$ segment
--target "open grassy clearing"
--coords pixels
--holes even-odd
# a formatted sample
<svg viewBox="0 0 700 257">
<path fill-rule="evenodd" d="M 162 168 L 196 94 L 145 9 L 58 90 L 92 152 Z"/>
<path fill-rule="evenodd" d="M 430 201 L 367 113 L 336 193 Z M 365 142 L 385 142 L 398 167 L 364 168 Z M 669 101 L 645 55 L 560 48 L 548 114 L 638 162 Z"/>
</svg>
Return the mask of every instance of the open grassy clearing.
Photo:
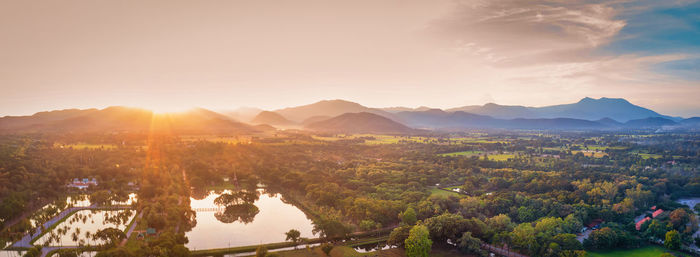
<svg viewBox="0 0 700 257">
<path fill-rule="evenodd" d="M 585 156 L 590 157 L 601 158 L 608 155 L 606 154 L 608 153 L 597 151 L 592 151 L 588 150 L 590 151 L 572 151 L 572 154 L 576 154 L 580 152 Z"/>
<path fill-rule="evenodd" d="M 498 161 L 505 161 L 511 158 L 513 158 L 516 156 L 513 154 L 495 154 L 491 155 L 487 155 L 487 156 L 489 160 Z"/>
<path fill-rule="evenodd" d="M 458 152 L 446 153 L 440 154 L 440 156 L 477 156 L 483 153 L 482 151 L 462 151 Z"/>
<path fill-rule="evenodd" d="M 430 191 L 431 195 L 435 195 L 442 196 L 446 197 L 451 195 L 454 196 L 460 196 L 462 195 L 456 192 L 445 190 L 437 188 L 431 188 Z"/>
<path fill-rule="evenodd" d="M 662 254 L 666 252 L 673 253 L 677 256 L 689 256 L 681 253 L 671 251 L 665 248 L 658 246 L 647 246 L 642 248 L 632 249 L 625 249 L 615 250 L 596 252 L 588 252 L 586 257 L 611 257 L 615 256 L 638 257 L 658 257 Z"/>
</svg>

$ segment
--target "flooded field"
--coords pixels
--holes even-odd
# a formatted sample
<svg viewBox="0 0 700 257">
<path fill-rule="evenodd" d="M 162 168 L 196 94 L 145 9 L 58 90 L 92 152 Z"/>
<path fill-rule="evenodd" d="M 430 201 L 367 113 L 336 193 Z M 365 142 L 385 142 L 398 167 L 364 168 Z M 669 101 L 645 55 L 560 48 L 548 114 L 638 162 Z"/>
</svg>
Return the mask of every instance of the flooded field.
<svg viewBox="0 0 700 257">
<path fill-rule="evenodd" d="M 34 244 L 37 245 L 62 246 L 93 245 L 102 244 L 106 242 L 98 239 L 94 239 L 93 235 L 98 231 L 105 228 L 115 228 L 124 230 L 134 216 L 136 211 L 126 210 L 82 210 L 76 212 L 37 240 Z"/>
</svg>

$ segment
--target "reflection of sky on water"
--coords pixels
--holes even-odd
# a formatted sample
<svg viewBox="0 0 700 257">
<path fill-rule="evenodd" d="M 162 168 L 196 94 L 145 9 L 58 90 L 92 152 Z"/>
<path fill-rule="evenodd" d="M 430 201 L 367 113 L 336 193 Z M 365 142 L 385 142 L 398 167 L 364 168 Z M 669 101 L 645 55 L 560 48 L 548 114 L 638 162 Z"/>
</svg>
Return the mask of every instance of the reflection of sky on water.
<svg viewBox="0 0 700 257">
<path fill-rule="evenodd" d="M 128 199 L 125 201 L 111 201 L 111 204 L 114 205 L 131 205 L 138 200 L 136 193 L 131 193 L 128 195 Z"/>
<path fill-rule="evenodd" d="M 0 257 L 22 257 L 22 255 L 27 251 L 14 251 L 4 250 L 0 250 Z"/>
<path fill-rule="evenodd" d="M 259 211 L 252 222 L 245 224 L 240 222 L 224 223 L 216 219 L 214 211 L 197 212 L 197 224 L 191 231 L 186 233 L 189 242 L 186 246 L 191 250 L 229 247 L 279 242 L 286 241 L 284 233 L 292 229 L 300 230 L 302 237 L 313 238 L 311 222 L 302 211 L 291 205 L 282 202 L 279 194 L 272 196 L 262 193 L 259 199 L 253 203 L 258 207 Z M 192 208 L 213 208 L 220 207 L 214 204 L 214 199 L 220 195 L 212 191 L 208 196 L 201 200 L 190 199 Z"/>
<path fill-rule="evenodd" d="M 51 232 L 57 233 L 58 233 L 59 228 L 69 227 L 68 232 L 60 235 L 60 238 L 58 242 L 55 240 L 48 245 L 55 246 L 74 246 L 79 244 L 73 240 L 73 234 L 78 228 L 80 232 L 77 240 L 84 239 L 86 244 L 94 245 L 103 243 L 103 240 L 94 240 L 85 236 L 87 231 L 94 235 L 98 230 L 110 227 L 112 227 L 124 230 L 129 221 L 133 218 L 135 211 L 128 211 L 131 213 L 126 224 L 116 224 L 106 221 L 106 214 L 111 217 L 124 212 L 126 210 L 112 211 L 81 210 L 73 214 L 69 218 L 52 229 Z M 42 245 L 51 237 L 51 233 L 49 232 L 45 234 L 35 242 L 35 245 Z M 81 220 L 75 222 L 72 217 L 87 216 L 85 223 Z"/>
</svg>

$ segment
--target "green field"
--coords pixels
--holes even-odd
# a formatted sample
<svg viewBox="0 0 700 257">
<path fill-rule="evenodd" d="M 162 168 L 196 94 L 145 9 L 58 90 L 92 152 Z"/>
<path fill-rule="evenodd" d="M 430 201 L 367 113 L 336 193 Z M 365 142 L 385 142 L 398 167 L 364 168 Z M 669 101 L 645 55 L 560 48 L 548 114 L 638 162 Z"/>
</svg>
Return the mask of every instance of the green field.
<svg viewBox="0 0 700 257">
<path fill-rule="evenodd" d="M 611 257 L 615 256 L 638 257 L 658 257 L 662 254 L 666 252 L 672 252 L 659 246 L 647 246 L 642 248 L 632 249 L 626 249 L 616 250 L 597 252 L 588 252 L 586 257 Z M 679 256 L 677 252 L 673 252 L 677 256 Z M 687 256 L 685 255 L 679 255 L 682 256 Z"/>
<path fill-rule="evenodd" d="M 460 151 L 462 152 L 458 152 L 446 153 L 440 154 L 440 156 L 453 156 L 451 157 L 458 156 L 477 156 L 483 153 L 482 151 Z"/>
<path fill-rule="evenodd" d="M 441 156 L 453 156 L 451 157 L 460 156 L 470 157 L 475 156 L 480 156 L 479 158 L 483 158 L 481 156 L 483 156 L 484 152 L 480 151 L 460 151 L 462 152 L 457 152 L 438 154 Z M 513 158 L 516 156 L 513 154 L 490 154 L 486 153 L 486 156 L 487 154 L 489 160 L 496 161 L 505 161 L 511 158 Z"/>
<path fill-rule="evenodd" d="M 446 197 L 451 195 L 454 196 L 460 196 L 460 194 L 456 192 L 443 190 L 438 188 L 431 188 L 430 191 L 431 195 L 435 195 L 444 196 Z"/>
<path fill-rule="evenodd" d="M 662 155 L 658 154 L 650 154 L 642 153 L 638 153 L 639 157 L 640 156 L 644 159 L 651 159 L 649 158 L 657 159 L 662 157 Z"/>
<path fill-rule="evenodd" d="M 598 152 L 600 151 L 595 152 L 587 151 L 572 151 L 572 154 L 576 154 L 580 152 L 585 156 L 590 157 L 601 158 L 608 155 L 604 152 Z"/>
<path fill-rule="evenodd" d="M 490 160 L 497 161 L 505 161 L 511 158 L 513 158 L 516 156 L 513 154 L 495 154 L 491 155 L 488 155 L 488 159 Z"/>
</svg>

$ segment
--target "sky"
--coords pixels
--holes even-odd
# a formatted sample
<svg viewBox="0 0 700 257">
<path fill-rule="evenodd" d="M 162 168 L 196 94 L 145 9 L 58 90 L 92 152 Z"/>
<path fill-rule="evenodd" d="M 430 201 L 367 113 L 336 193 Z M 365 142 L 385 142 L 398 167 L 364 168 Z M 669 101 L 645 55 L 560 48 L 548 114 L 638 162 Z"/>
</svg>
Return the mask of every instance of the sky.
<svg viewBox="0 0 700 257">
<path fill-rule="evenodd" d="M 142 107 L 162 111 L 175 111 L 198 107 L 229 111 L 244 106 L 275 109 L 306 104 L 325 99 L 345 99 L 373 107 L 405 106 L 409 107 L 426 106 L 444 108 L 490 103 L 513 105 L 542 106 L 575 102 L 586 96 L 623 98 L 663 114 L 687 117 L 700 115 L 700 2 L 691 0 L 640 1 L 516 0 L 234 0 L 147 0 L 104 1 L 86 0 L 44 1 L 0 0 L 0 115 L 25 115 L 40 111 L 71 108 L 102 108 L 115 105 Z"/>
</svg>

